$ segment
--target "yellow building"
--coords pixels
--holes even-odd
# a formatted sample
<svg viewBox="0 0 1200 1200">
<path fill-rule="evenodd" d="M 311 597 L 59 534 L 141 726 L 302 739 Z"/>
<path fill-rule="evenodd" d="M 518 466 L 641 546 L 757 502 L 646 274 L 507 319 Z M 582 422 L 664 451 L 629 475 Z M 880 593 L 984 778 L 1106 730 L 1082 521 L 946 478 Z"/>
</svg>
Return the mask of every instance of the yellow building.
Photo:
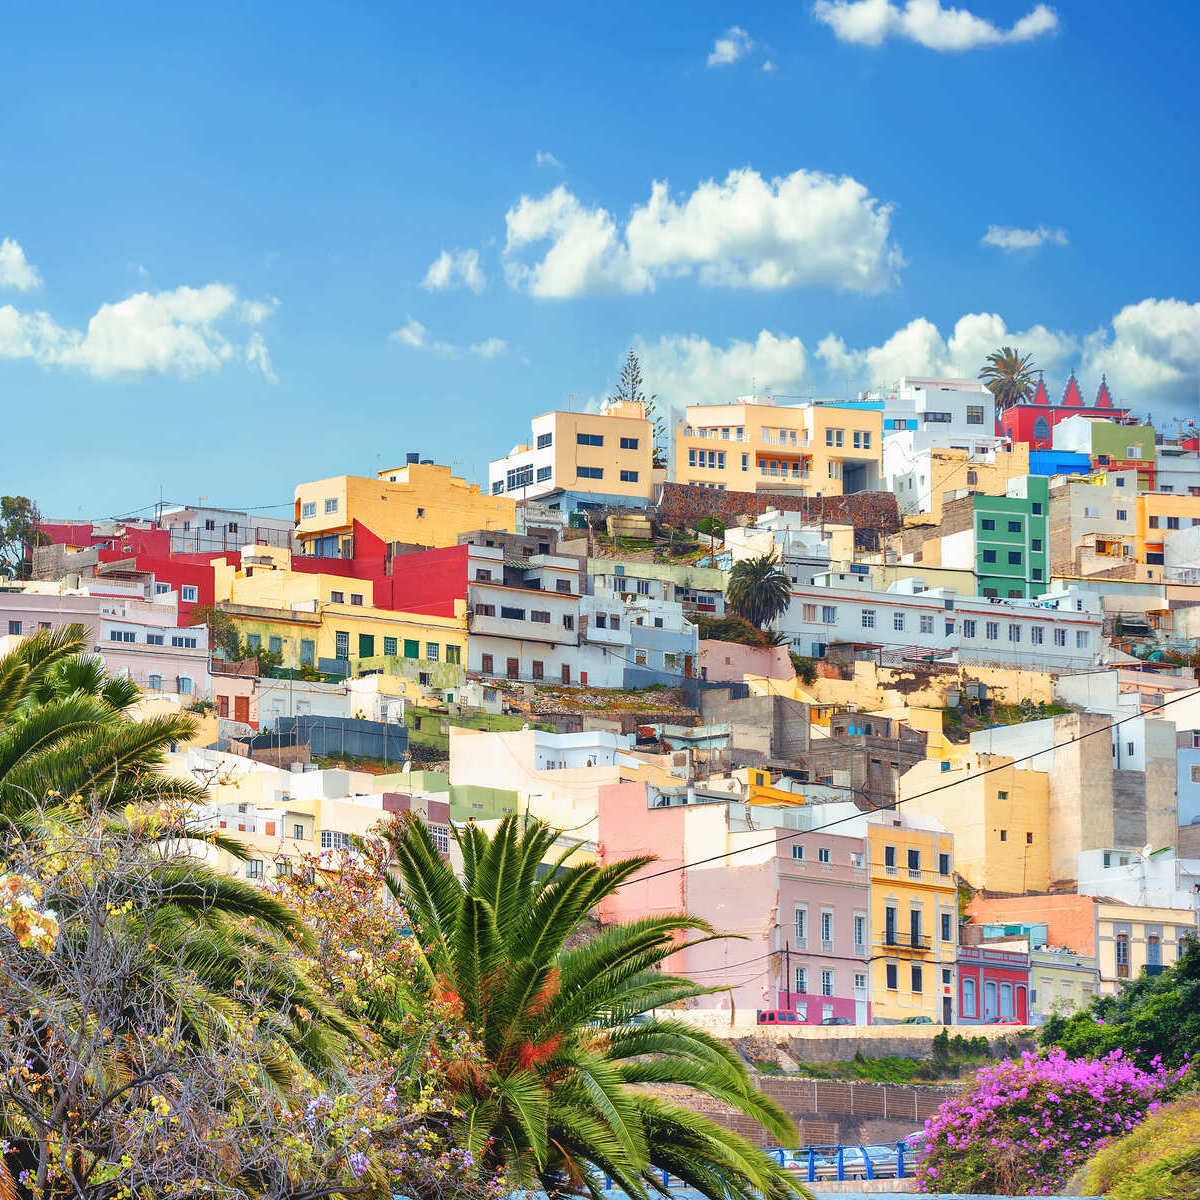
<svg viewBox="0 0 1200 1200">
<path fill-rule="evenodd" d="M 953 835 L 957 872 L 975 889 L 1012 893 L 1047 890 L 1050 884 L 1049 777 L 1045 772 L 1017 768 L 1010 757 L 982 755 L 954 765 L 928 759 L 907 770 L 900 782 L 900 797 L 907 813 L 935 819 Z"/>
<path fill-rule="evenodd" d="M 827 402 L 792 406 L 777 405 L 768 397 L 748 397 L 727 405 L 689 405 L 684 422 L 675 428 L 675 478 L 678 482 L 708 486 L 723 490 L 755 492 L 783 492 L 804 496 L 829 496 L 876 489 L 879 485 L 882 441 L 882 416 L 881 411 Z"/>
<path fill-rule="evenodd" d="M 1200 496 L 1170 494 L 1151 492 L 1137 496 L 1137 511 L 1134 547 L 1136 561 L 1147 566 L 1161 566 L 1164 562 L 1164 539 L 1169 538 L 1174 531 L 1189 529 L 1200 521 Z"/>
<path fill-rule="evenodd" d="M 1011 450 L 997 450 L 989 457 L 974 455 L 964 448 L 932 447 L 916 460 L 928 470 L 927 482 L 922 478 L 919 488 L 923 502 L 921 513 L 903 518 L 905 524 L 939 524 L 942 518 L 942 507 L 944 500 L 959 493 L 974 493 L 1004 497 L 1009 480 L 1029 475 L 1029 447 L 1025 444 L 1015 444 Z"/>
<path fill-rule="evenodd" d="M 957 892 L 954 877 L 954 838 L 948 833 L 920 827 L 910 819 L 892 811 L 871 815 L 867 825 L 870 863 L 871 991 L 873 1018 L 888 1021 L 927 1017 L 936 1024 L 953 1022 L 957 940 Z"/>
<path fill-rule="evenodd" d="M 230 615 L 243 639 L 282 656 L 283 667 L 317 666 L 322 659 L 350 661 L 384 658 L 418 660 L 433 686 L 454 686 L 461 682 L 467 647 L 465 599 L 454 600 L 454 616 L 437 616 L 376 607 L 372 580 L 261 566 L 249 566 L 222 581 L 220 607 Z"/>
<path fill-rule="evenodd" d="M 430 463 L 411 462 L 404 466 L 381 471 L 373 478 L 344 475 L 301 484 L 295 489 L 295 513 L 298 537 L 306 553 L 326 557 L 341 557 L 356 520 L 385 542 L 426 547 L 442 547 L 456 545 L 460 533 L 476 530 L 513 530 L 515 525 L 515 503 L 509 497 L 484 495 L 477 486 L 451 474 L 450 468 Z"/>
<path fill-rule="evenodd" d="M 506 456 L 489 463 L 489 489 L 493 496 L 506 496 L 518 501 L 535 500 L 568 510 L 576 507 L 575 496 L 583 496 L 585 504 L 645 504 L 652 497 L 656 480 L 653 463 L 655 431 L 642 403 L 612 403 L 599 413 L 552 411 L 532 419 L 530 443 L 518 445 Z"/>
</svg>

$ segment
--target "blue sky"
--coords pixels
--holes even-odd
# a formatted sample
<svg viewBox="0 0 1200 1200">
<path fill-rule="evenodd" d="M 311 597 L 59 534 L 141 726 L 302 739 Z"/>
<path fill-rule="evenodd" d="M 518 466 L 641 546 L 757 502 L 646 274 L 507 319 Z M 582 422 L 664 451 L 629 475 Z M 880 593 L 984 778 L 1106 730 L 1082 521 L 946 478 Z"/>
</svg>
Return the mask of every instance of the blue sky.
<svg viewBox="0 0 1200 1200">
<path fill-rule="evenodd" d="M 788 395 L 841 396 L 904 372 L 970 373 L 1001 338 L 1032 350 L 1056 389 L 1074 364 L 1088 394 L 1106 369 L 1118 395 L 1140 411 L 1200 416 L 1200 323 L 1195 226 L 1200 197 L 1194 74 L 1200 7 L 1179 1 L 1135 13 L 1126 3 L 969 0 L 952 12 L 935 0 L 837 0 L 817 5 L 614 3 L 602 6 L 341 4 L 10 6 L 0 63 L 0 377 L 9 447 L 2 490 L 33 495 L 50 515 L 99 517 L 132 511 L 159 498 L 248 506 L 286 503 L 299 480 L 390 465 L 412 448 L 474 476 L 524 436 L 532 414 L 603 397 L 629 344 L 640 348 L 650 385 L 673 407 L 765 389 Z"/>
</svg>

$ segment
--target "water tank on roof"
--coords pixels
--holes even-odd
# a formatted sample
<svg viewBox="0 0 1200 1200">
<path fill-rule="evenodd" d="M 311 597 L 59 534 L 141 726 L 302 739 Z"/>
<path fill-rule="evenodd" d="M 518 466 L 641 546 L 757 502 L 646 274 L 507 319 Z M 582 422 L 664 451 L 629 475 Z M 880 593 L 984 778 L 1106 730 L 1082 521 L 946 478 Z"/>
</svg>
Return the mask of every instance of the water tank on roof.
<svg viewBox="0 0 1200 1200">
<path fill-rule="evenodd" d="M 408 452 L 406 455 L 406 464 L 412 464 L 419 463 L 420 459 L 419 452 Z"/>
<path fill-rule="evenodd" d="M 425 459 L 421 459 L 420 462 L 421 465 L 433 465 L 435 461 L 431 458 L 427 458 Z"/>
</svg>

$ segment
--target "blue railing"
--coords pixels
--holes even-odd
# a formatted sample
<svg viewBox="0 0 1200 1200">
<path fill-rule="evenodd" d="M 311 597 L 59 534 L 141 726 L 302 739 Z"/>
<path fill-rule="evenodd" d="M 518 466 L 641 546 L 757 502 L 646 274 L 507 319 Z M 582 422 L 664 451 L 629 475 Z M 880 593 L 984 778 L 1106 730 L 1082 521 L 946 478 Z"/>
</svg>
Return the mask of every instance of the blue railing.
<svg viewBox="0 0 1200 1200">
<path fill-rule="evenodd" d="M 914 1148 L 901 1141 L 894 1143 L 863 1145 L 814 1146 L 791 1149 L 779 1148 L 764 1149 L 764 1153 L 775 1160 L 784 1168 L 795 1172 L 801 1181 L 809 1183 L 832 1180 L 842 1181 L 856 1179 L 909 1178 L 916 1155 Z M 661 1181 L 663 1188 L 671 1187 L 671 1176 L 664 1170 Z M 605 1191 L 614 1188 L 613 1180 L 605 1177 Z M 675 1181 L 682 1187 L 682 1181 Z"/>
</svg>

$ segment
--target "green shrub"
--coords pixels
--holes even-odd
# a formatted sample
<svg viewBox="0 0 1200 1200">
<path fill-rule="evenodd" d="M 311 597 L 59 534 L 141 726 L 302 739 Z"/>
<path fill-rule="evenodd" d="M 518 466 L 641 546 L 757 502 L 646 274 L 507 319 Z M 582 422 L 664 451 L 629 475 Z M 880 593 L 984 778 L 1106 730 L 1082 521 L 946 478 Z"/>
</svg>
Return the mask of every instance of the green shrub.
<svg viewBox="0 0 1200 1200">
<path fill-rule="evenodd" d="M 1079 1195 L 1102 1195 L 1112 1200 L 1193 1200 L 1200 1195 L 1200 1095 L 1193 1093 L 1159 1109 L 1131 1132 L 1101 1149 L 1073 1179 L 1070 1190 Z"/>
</svg>

